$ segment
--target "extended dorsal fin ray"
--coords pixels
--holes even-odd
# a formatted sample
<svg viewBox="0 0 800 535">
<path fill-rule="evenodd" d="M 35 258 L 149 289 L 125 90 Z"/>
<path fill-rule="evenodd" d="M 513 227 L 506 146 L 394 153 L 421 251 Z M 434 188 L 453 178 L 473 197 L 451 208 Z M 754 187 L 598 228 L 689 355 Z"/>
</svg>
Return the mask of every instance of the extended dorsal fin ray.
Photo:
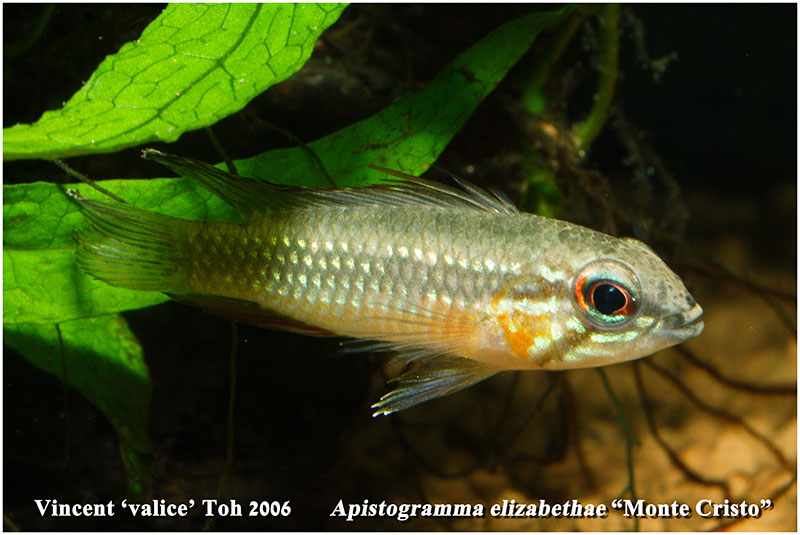
<svg viewBox="0 0 800 535">
<path fill-rule="evenodd" d="M 451 187 L 432 181 L 427 180 L 394 170 L 373 165 L 369 165 L 368 167 L 403 180 L 401 182 L 393 181 L 387 182 L 400 186 L 407 184 L 413 184 L 421 190 L 426 190 L 429 195 L 434 194 L 445 204 L 456 203 L 483 211 L 511 214 L 518 213 L 518 208 L 508 198 L 504 193 L 493 190 L 487 191 L 469 182 L 454 175 L 450 177 L 459 185 L 461 189 Z"/>
<path fill-rule="evenodd" d="M 347 187 L 330 189 L 289 186 L 233 175 L 203 162 L 154 150 L 148 149 L 143 152 L 143 157 L 165 165 L 181 176 L 197 180 L 204 186 L 233 207 L 246 219 L 260 213 L 281 210 L 324 206 L 346 208 L 371 207 L 401 207 L 422 206 L 435 209 L 457 209 L 509 214 L 518 212 L 517 208 L 502 195 L 485 191 L 460 179 L 455 179 L 461 189 L 414 177 L 400 172 L 374 166 L 370 167 L 403 180 L 389 180 L 377 185 L 358 188 Z"/>
<path fill-rule="evenodd" d="M 167 167 L 179 175 L 199 182 L 204 187 L 219 197 L 234 208 L 247 220 L 254 215 L 293 205 L 291 196 L 286 193 L 294 188 L 259 180 L 234 175 L 201 161 L 166 153 L 153 149 L 146 149 L 141 153 L 144 159 L 155 161 Z"/>
</svg>

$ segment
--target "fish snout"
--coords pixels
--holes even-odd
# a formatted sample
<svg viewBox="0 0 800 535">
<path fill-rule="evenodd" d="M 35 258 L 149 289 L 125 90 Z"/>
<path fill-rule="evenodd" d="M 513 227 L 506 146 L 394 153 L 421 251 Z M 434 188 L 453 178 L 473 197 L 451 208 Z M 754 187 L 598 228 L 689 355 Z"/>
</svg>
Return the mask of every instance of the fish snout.
<svg viewBox="0 0 800 535">
<path fill-rule="evenodd" d="M 702 318 L 703 311 L 699 304 L 695 303 L 692 307 L 685 311 L 667 316 L 662 319 L 661 325 L 664 336 L 674 339 L 684 341 L 696 337 L 703 331 L 704 325 Z"/>
</svg>

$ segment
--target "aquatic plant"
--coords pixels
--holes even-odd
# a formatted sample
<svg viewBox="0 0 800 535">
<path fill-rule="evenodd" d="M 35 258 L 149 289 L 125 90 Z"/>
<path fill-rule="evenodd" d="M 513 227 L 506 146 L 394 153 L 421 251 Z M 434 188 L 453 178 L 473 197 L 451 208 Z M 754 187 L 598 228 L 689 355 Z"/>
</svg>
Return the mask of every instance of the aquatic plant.
<svg viewBox="0 0 800 535">
<path fill-rule="evenodd" d="M 17 479 L 65 465 L 66 491 L 117 495 L 124 480 L 115 451 L 102 450 L 113 431 L 76 418 L 96 412 L 59 387 L 60 378 L 85 394 L 116 427 L 134 489 L 170 499 L 262 489 L 278 498 L 314 491 L 314 499 L 295 500 L 291 506 L 315 513 L 250 525 L 252 529 L 346 529 L 316 490 L 357 501 L 365 490 L 405 501 L 448 501 L 459 495 L 488 504 L 495 498 L 573 497 L 599 503 L 618 497 L 666 500 L 772 498 L 776 509 L 743 524 L 745 530 L 793 526 L 795 370 L 796 336 L 794 291 L 778 271 L 763 285 L 738 274 L 751 270 L 754 278 L 784 259 L 773 257 L 728 268 L 719 248 L 704 241 L 700 252 L 684 239 L 688 211 L 677 182 L 654 149 L 673 125 L 641 128 L 626 117 L 634 77 L 673 79 L 673 47 L 685 44 L 669 25 L 663 58 L 648 58 L 634 13 L 646 13 L 644 7 L 582 6 L 556 14 L 526 15 L 527 6 L 482 9 L 495 17 L 445 52 L 440 43 L 432 52 L 420 35 L 463 25 L 472 12 L 451 15 L 452 5 L 416 7 L 351 6 L 329 29 L 310 32 L 318 52 L 296 72 L 227 119 L 206 116 L 230 153 L 250 156 L 273 146 L 290 146 L 234 163 L 238 172 L 280 181 L 315 184 L 368 184 L 368 162 L 418 173 L 434 161 L 475 182 L 499 187 L 527 210 L 557 216 L 618 235 L 633 235 L 651 244 L 687 282 L 707 312 L 707 330 L 698 341 L 638 363 L 589 372 L 505 374 L 462 395 L 382 420 L 369 419 L 368 403 L 384 391 L 380 375 L 400 372 L 382 360 L 337 356 L 337 342 L 304 338 L 300 346 L 292 336 L 231 324 L 170 303 L 161 294 L 129 294 L 104 287 L 74 270 L 72 231 L 83 224 L 54 165 L 17 160 L 8 162 L 4 192 L 5 343 L 57 380 L 32 370 L 11 354 L 5 379 L 38 387 L 28 400 L 46 399 L 43 411 L 25 410 L 17 397 L 6 403 L 7 426 L 22 421 L 10 449 Z M 715 529 L 743 519 L 630 519 L 613 512 L 608 519 L 415 519 L 415 529 Z M 225 204 L 183 179 L 101 181 L 102 185 L 135 205 L 185 217 L 223 219 L 234 216 Z M 331 87 L 371 102 L 353 114 L 322 113 L 331 123 L 299 136 L 265 123 L 252 106 L 278 93 L 284 113 L 261 115 L 292 130 L 316 110 L 336 104 Z M 154 176 L 128 149 L 67 160 L 71 167 L 92 169 L 91 178 Z M 157 148 L 211 161 L 221 161 L 202 129 Z M 20 464 L 18 451 L 49 416 L 57 437 Z M 20 519 L 22 528 L 50 520 L 23 516 L 30 505 L 16 487 L 6 520 Z M 50 77 L 53 95 L 64 85 L 72 89 L 28 116 L 59 107 L 80 84 L 63 75 Z M 521 40 L 501 29 L 477 43 L 490 27 L 515 17 L 529 26 Z M 708 222 L 706 211 L 747 214 L 747 210 L 707 202 L 692 221 Z M 728 145 L 698 120 L 689 134 L 710 144 Z M 695 193 L 705 178 L 683 168 L 681 186 Z M 721 58 L 683 47 L 678 73 L 693 55 L 714 64 Z M 358 529 L 392 529 L 391 520 L 358 519 Z M 88 458 L 98 472 L 75 481 L 75 465 Z M 730 38 L 745 44 L 757 17 L 749 18 Z M 694 99 L 698 80 L 671 89 Z M 64 62 L 92 48 L 62 46 Z M 653 100 L 638 111 L 648 116 L 670 103 Z M 432 120 L 421 129 L 415 119 L 427 103 Z M 139 148 L 159 143 L 153 131 L 138 137 Z M 710 33 L 721 13 L 716 6 L 701 33 Z M 336 17 L 339 7 L 313 8 L 319 17 Z M 63 413 L 65 433 L 63 462 L 57 455 Z M 758 216 L 758 232 L 776 209 L 772 205 Z M 464 70 L 443 67 L 474 43 L 459 59 Z M 56 152 L 48 139 L 40 155 L 67 157 Z M 91 150 L 100 138 L 84 137 L 80 150 Z M 438 10 L 434 29 L 423 27 L 433 8 Z M 148 472 L 145 462 L 152 458 L 167 465 Z M 667 160 L 674 168 L 686 155 L 672 152 Z M 657 85 L 645 84 L 644 95 L 663 94 Z M 444 95 L 426 92 L 443 78 Z M 31 64 L 62 55 L 36 53 Z M 757 194 L 760 186 L 747 177 L 748 195 Z M 481 44 L 500 40 L 509 45 L 493 50 Z M 689 25 L 694 17 L 679 11 L 673 15 Z M 99 13 L 120 8 L 93 6 L 84 11 Z M 236 466 L 232 467 L 235 400 Z M 253 138 L 245 150 L 235 150 L 241 138 Z M 502 126 L 486 131 L 487 115 Z M 165 14 L 200 8 L 170 6 Z M 502 79 L 503 87 L 475 106 Z M 177 106 L 188 91 L 167 98 Z M 103 196 L 80 184 L 87 198 Z M 196 518 L 172 525 L 199 527 Z M 147 420 L 151 421 L 155 447 L 150 446 Z M 528 47 L 512 71 L 504 70 Z M 18 98 L 20 108 L 37 100 Z"/>
<path fill-rule="evenodd" d="M 346 5 L 172 4 L 137 38 L 103 61 L 82 88 L 60 110 L 48 111 L 36 123 L 4 129 L 4 161 L 37 158 L 53 159 L 108 152 L 159 141 L 171 142 L 187 131 L 205 127 L 243 108 L 255 96 L 299 70 L 310 56 L 317 38 L 341 15 Z M 139 457 L 150 452 L 147 425 L 151 385 L 141 348 L 119 313 L 164 302 L 165 294 L 114 289 L 82 274 L 74 263 L 73 234 L 83 218 L 58 184 L 39 182 L 4 187 L 4 325 L 6 342 L 39 367 L 64 379 L 95 403 L 116 427 L 128 467 L 137 482 L 144 472 Z M 553 12 L 532 13 L 503 25 L 454 60 L 426 88 L 387 107 L 371 117 L 301 147 L 271 151 L 234 163 L 239 174 L 288 184 L 358 186 L 377 180 L 378 175 L 365 167 L 370 163 L 418 175 L 433 163 L 464 122 L 530 46 L 540 31 L 570 11 L 564 9 Z M 233 210 L 203 189 L 182 179 L 154 179 L 145 181 L 102 181 L 102 186 L 139 206 L 186 218 L 230 219 Z M 97 198 L 99 194 L 84 186 L 81 193 Z"/>
</svg>

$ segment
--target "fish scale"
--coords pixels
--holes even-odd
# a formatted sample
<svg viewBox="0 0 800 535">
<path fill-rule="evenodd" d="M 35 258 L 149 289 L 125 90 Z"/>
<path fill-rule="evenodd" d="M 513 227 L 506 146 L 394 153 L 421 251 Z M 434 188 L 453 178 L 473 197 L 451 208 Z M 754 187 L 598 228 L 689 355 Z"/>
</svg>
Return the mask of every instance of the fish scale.
<svg viewBox="0 0 800 535">
<path fill-rule="evenodd" d="M 89 223 L 79 238 L 78 263 L 89 274 L 114 286 L 167 292 L 171 297 L 237 320 L 303 332 L 378 341 L 364 347 L 399 351 L 401 358 L 418 366 L 399 377 L 399 386 L 374 405 L 377 414 L 386 414 L 463 389 L 500 371 L 510 369 L 558 369 L 599 366 L 641 357 L 696 336 L 703 330 L 702 311 L 679 279 L 650 248 L 636 240 L 613 237 L 569 223 L 520 212 L 508 201 L 467 184 L 458 189 L 416 179 L 367 188 L 323 190 L 286 187 L 234 176 L 197 161 L 149 150 L 144 155 L 202 183 L 241 213 L 242 223 L 181 220 L 116 203 L 89 201 L 73 193 Z"/>
<path fill-rule="evenodd" d="M 196 250 L 185 253 L 191 257 L 219 255 L 217 259 L 204 263 L 206 271 L 193 274 L 193 280 L 201 281 L 190 291 L 204 293 L 221 290 L 219 266 L 236 266 L 236 283 L 223 289 L 227 296 L 251 299 L 270 306 L 275 311 L 341 334 L 349 334 L 346 322 L 364 320 L 394 305 L 393 300 L 431 298 L 450 303 L 488 302 L 504 263 L 499 258 L 493 271 L 473 269 L 474 258 L 468 259 L 466 268 L 443 260 L 443 251 L 456 258 L 467 256 L 454 250 L 447 232 L 453 227 L 441 215 L 424 209 L 394 214 L 387 226 L 384 214 L 376 214 L 373 210 L 350 215 L 371 231 L 369 237 L 348 227 L 337 229 L 337 214 L 324 209 L 306 211 L 299 225 L 290 224 L 294 236 L 285 236 L 284 230 L 261 218 L 245 226 L 231 225 L 222 232 L 228 242 L 242 242 L 243 236 L 254 234 L 276 238 L 276 247 L 268 254 L 272 257 L 266 264 L 254 260 L 238 251 L 233 255 L 222 249 L 213 254 L 207 244 L 198 241 Z M 429 227 L 428 243 L 418 237 L 417 224 Z M 308 280 L 331 280 L 332 287 L 317 287 Z M 253 279 L 258 282 L 264 281 L 262 293 L 252 294 Z M 319 320 L 320 306 L 327 309 L 328 315 Z M 200 230 L 207 235 L 216 232 L 213 227 Z M 330 241 L 330 232 L 341 237 Z M 302 262 L 302 257 L 310 257 L 310 263 Z M 495 239 L 488 233 L 484 239 Z M 390 249 L 383 244 L 394 243 Z M 198 223 L 207 228 L 209 223 Z"/>
</svg>

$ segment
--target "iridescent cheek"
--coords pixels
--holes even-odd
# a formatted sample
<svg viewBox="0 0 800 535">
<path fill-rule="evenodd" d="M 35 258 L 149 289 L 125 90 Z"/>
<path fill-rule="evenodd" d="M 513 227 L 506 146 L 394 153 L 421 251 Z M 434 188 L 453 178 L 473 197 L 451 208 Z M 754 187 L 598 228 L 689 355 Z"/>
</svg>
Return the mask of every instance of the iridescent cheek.
<svg viewBox="0 0 800 535">
<path fill-rule="evenodd" d="M 607 345 L 623 343 L 629 342 L 635 339 L 638 335 L 638 331 L 622 331 L 620 332 L 600 332 L 592 333 L 589 338 L 593 344 Z"/>
<path fill-rule="evenodd" d="M 641 330 L 645 330 L 655 323 L 655 317 L 643 315 L 636 318 L 635 323 L 636 327 Z"/>
<path fill-rule="evenodd" d="M 563 364 L 580 366 L 592 363 L 596 365 L 600 362 L 616 361 L 622 356 L 627 355 L 633 341 L 637 339 L 640 331 L 636 329 L 615 331 L 604 331 L 600 329 L 592 328 L 588 329 L 584 328 L 580 334 L 576 334 L 570 338 L 571 343 L 565 346 L 562 358 Z"/>
</svg>

